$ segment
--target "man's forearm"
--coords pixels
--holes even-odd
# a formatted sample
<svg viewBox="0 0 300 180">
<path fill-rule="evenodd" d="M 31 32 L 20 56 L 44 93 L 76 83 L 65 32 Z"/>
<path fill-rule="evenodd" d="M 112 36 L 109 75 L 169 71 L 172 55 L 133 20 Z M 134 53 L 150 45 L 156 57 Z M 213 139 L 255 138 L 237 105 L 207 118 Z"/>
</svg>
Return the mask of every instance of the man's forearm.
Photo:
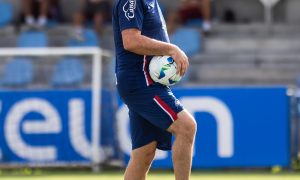
<svg viewBox="0 0 300 180">
<path fill-rule="evenodd" d="M 169 43 L 164 42 L 149 38 L 145 36 L 141 35 L 134 39 L 134 42 L 130 42 L 132 43 L 131 49 L 130 47 L 128 50 L 137 54 L 144 55 L 167 55 L 172 56 L 173 52 L 174 54 L 174 49 L 177 48 L 176 46 Z"/>
<path fill-rule="evenodd" d="M 122 35 L 123 45 L 126 50 L 137 54 L 144 55 L 167 55 L 172 57 L 176 63 L 177 65 L 177 73 L 184 75 L 185 72 L 189 65 L 187 56 L 185 54 L 182 50 L 175 45 L 168 43 L 149 38 L 145 36 L 143 36 L 139 30 L 135 29 L 128 29 L 123 31 L 122 30 Z"/>
</svg>

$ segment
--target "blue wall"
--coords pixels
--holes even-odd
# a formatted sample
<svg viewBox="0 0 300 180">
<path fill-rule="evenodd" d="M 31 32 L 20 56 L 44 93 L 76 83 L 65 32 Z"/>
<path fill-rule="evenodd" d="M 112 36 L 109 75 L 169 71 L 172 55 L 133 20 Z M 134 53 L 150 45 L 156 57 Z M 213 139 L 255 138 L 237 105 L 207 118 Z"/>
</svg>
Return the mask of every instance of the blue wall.
<svg viewBox="0 0 300 180">
<path fill-rule="evenodd" d="M 193 168 L 235 167 L 261 167 L 277 165 L 288 166 L 290 157 L 289 112 L 289 99 L 286 94 L 287 89 L 283 87 L 275 87 L 271 88 L 184 88 L 174 89 L 174 94 L 179 98 L 186 108 L 194 114 L 198 124 L 198 129 L 194 153 Z M 89 163 L 91 150 L 90 142 L 91 136 L 91 93 L 87 90 L 76 90 L 56 91 L 47 90 L 43 91 L 0 91 L 0 163 L 4 163 L 57 162 L 71 163 L 75 162 Z M 102 111 L 102 145 L 117 150 L 114 136 L 118 135 L 120 147 L 128 162 L 131 149 L 127 109 L 125 105 L 120 102 L 116 114 L 112 104 L 115 94 L 108 91 L 104 91 Z M 153 164 L 154 168 L 172 168 L 171 153 L 159 151 Z M 115 114 L 118 120 L 113 122 Z"/>
</svg>

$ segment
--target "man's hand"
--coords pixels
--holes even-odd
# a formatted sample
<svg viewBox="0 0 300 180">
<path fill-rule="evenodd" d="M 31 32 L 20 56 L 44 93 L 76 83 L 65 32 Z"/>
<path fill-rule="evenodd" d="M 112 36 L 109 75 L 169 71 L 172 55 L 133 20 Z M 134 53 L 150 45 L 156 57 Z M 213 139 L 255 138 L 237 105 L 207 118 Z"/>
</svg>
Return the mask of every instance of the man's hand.
<svg viewBox="0 0 300 180">
<path fill-rule="evenodd" d="M 189 66 L 189 63 L 188 58 L 184 52 L 179 48 L 175 45 L 173 45 L 171 50 L 170 51 L 169 55 L 173 58 L 177 65 L 177 74 L 180 74 L 182 76 L 185 74 Z"/>
</svg>

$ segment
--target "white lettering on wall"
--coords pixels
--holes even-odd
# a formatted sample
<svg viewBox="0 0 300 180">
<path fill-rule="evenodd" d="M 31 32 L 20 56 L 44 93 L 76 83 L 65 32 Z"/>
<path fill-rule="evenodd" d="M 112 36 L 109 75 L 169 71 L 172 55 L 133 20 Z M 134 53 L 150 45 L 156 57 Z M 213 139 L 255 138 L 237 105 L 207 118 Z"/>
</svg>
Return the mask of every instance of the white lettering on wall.
<svg viewBox="0 0 300 180">
<path fill-rule="evenodd" d="M 56 160 L 57 156 L 57 151 L 56 147 L 51 145 L 45 146 L 33 146 L 26 143 L 22 138 L 20 130 L 23 129 L 24 133 L 29 134 L 56 134 L 60 132 L 62 128 L 61 125 L 61 120 L 59 115 L 55 108 L 47 101 L 37 98 L 32 98 L 23 100 L 13 105 L 11 109 L 8 113 L 6 119 L 4 127 L 5 135 L 8 145 L 13 152 L 21 158 L 33 161 L 49 161 Z M 22 127 L 20 128 L 21 122 L 27 114 L 32 112 L 39 113 L 45 118 L 41 119 L 26 119 Z"/>
<path fill-rule="evenodd" d="M 82 99 L 73 99 L 69 101 L 69 134 L 71 143 L 74 148 L 75 151 L 85 158 L 89 159 L 91 156 L 91 146 L 85 135 L 85 131 L 84 112 L 84 103 Z"/>
<path fill-rule="evenodd" d="M 185 97 L 181 99 L 182 104 L 184 105 L 186 109 L 190 111 L 192 114 L 198 112 L 205 112 L 209 113 L 214 116 L 215 119 L 217 124 L 217 130 L 218 156 L 222 158 L 228 158 L 233 156 L 234 152 L 234 140 L 233 123 L 233 119 L 230 111 L 226 104 L 225 104 L 220 100 L 213 97 Z"/>
<path fill-rule="evenodd" d="M 230 109 L 220 100 L 213 97 L 182 97 L 181 101 L 185 108 L 193 114 L 197 112 L 205 112 L 209 113 L 214 116 L 217 124 L 217 147 L 218 147 L 217 151 L 220 158 L 228 158 L 233 156 L 234 152 L 234 139 L 233 124 L 233 120 Z M 131 149 L 131 139 L 130 137 L 129 126 L 128 109 L 126 105 L 122 105 L 119 109 L 117 113 L 117 129 L 118 135 L 120 142 L 120 148 L 125 154 L 130 155 L 132 150 Z M 156 159 L 163 159 L 167 158 L 167 152 L 163 151 L 156 151 Z M 202 120 L 199 118 L 198 122 Z"/>
</svg>

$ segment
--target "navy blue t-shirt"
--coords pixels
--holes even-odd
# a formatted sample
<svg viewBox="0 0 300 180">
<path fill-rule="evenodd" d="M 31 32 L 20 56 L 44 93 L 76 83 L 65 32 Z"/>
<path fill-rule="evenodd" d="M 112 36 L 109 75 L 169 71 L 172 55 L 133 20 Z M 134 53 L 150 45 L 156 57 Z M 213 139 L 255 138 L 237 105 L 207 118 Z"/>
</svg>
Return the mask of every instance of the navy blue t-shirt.
<svg viewBox="0 0 300 180">
<path fill-rule="evenodd" d="M 169 38 L 167 32 L 166 24 L 157 0 L 116 0 L 113 11 L 113 28 L 115 41 L 116 57 L 116 73 L 118 88 L 121 95 L 125 95 L 135 91 L 136 90 L 145 88 L 151 84 L 151 80 L 149 75 L 148 68 L 149 58 L 142 55 L 135 54 L 124 49 L 121 32 L 126 29 L 134 28 L 140 30 L 142 35 L 147 36 L 147 37 L 165 42 L 169 42 Z"/>
</svg>

